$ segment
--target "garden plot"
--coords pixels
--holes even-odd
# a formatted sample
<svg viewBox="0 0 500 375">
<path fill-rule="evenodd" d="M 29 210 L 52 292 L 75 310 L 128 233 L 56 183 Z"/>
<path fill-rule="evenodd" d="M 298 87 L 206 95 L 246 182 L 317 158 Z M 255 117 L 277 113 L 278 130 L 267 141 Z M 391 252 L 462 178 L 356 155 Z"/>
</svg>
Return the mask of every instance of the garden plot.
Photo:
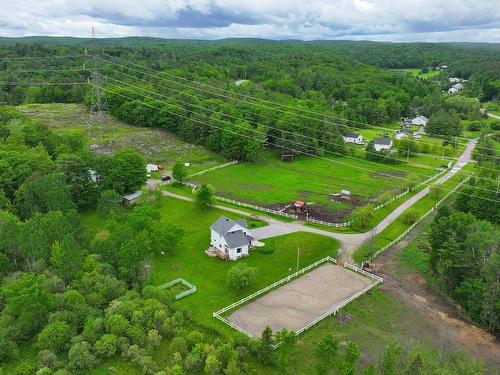
<svg viewBox="0 0 500 375">
<path fill-rule="evenodd" d="M 331 313 L 335 313 L 337 308 L 339 308 L 377 284 L 381 281 L 375 276 L 369 277 L 340 266 L 328 262 L 306 274 L 244 305 L 225 318 L 232 326 L 254 337 L 259 337 L 266 326 L 270 326 L 275 332 L 285 328 L 299 333 Z"/>
</svg>

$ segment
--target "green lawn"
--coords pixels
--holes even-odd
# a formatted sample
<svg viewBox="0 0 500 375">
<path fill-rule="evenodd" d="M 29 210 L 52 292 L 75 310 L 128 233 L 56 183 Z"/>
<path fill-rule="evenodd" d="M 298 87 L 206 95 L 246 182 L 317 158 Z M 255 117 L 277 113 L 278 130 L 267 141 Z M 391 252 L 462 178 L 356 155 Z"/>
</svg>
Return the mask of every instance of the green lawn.
<svg viewBox="0 0 500 375">
<path fill-rule="evenodd" d="M 320 204 L 333 210 L 332 202 L 329 196 L 333 193 L 338 193 L 345 188 L 363 199 L 376 198 L 380 193 L 388 191 L 397 191 L 410 181 L 420 181 L 436 172 L 433 168 L 418 168 L 404 163 L 396 165 L 389 165 L 369 163 L 364 160 L 358 160 L 345 157 L 336 157 L 334 162 L 318 158 L 298 157 L 291 163 L 286 163 L 279 160 L 269 158 L 263 161 L 251 163 L 242 163 L 194 177 L 196 182 L 213 184 L 217 193 L 231 198 L 259 205 L 266 205 L 282 203 L 289 203 L 299 199 L 311 203 Z M 403 179 L 371 175 L 375 171 L 387 173 L 394 172 L 406 173 Z"/>
<path fill-rule="evenodd" d="M 166 168 L 171 168 L 176 161 L 190 162 L 189 174 L 224 163 L 225 158 L 202 147 L 186 143 L 174 135 L 163 130 L 136 126 L 127 124 L 108 115 L 103 131 L 103 140 L 99 139 L 99 129 L 94 129 L 91 134 L 91 139 L 88 139 L 88 130 L 87 126 L 88 114 L 88 109 L 85 105 L 75 104 L 51 103 L 49 104 L 27 104 L 16 107 L 21 111 L 36 120 L 47 125 L 58 134 L 63 134 L 67 132 L 76 132 L 84 135 L 88 144 L 98 144 L 101 152 L 111 152 L 124 147 L 133 147 L 142 153 L 148 162 L 164 164 Z"/>
<path fill-rule="evenodd" d="M 208 246 L 210 233 L 208 228 L 221 214 L 237 220 L 242 217 L 229 212 L 215 209 L 204 212 L 200 212 L 193 203 L 167 197 L 163 198 L 159 207 L 163 222 L 176 224 L 185 228 L 185 235 L 175 254 L 156 257 L 153 261 L 152 274 L 150 282 L 156 286 L 180 277 L 197 286 L 197 292 L 182 299 L 177 303 L 189 307 L 195 320 L 200 323 L 228 330 L 224 325 L 212 317 L 213 312 L 287 275 L 290 267 L 295 271 L 297 247 L 300 247 L 300 268 L 329 255 L 334 257 L 340 244 L 336 239 L 304 232 L 300 232 L 265 240 L 266 246 L 273 247 L 274 253 L 264 254 L 255 249 L 250 256 L 239 261 L 257 268 L 256 282 L 249 288 L 240 292 L 233 291 L 226 283 L 226 273 L 236 263 L 223 261 L 217 258 L 208 257 L 204 252 Z M 95 213 L 86 213 L 84 217 L 84 223 L 90 233 L 94 233 L 104 224 Z M 253 222 L 257 225 L 262 225 L 262 222 Z"/>
<path fill-rule="evenodd" d="M 419 77 L 425 79 L 429 79 L 438 76 L 441 71 L 433 70 L 427 71 L 429 72 L 423 73 L 422 74 L 421 69 L 417 68 L 409 68 L 405 69 L 388 69 L 392 71 L 399 72 L 408 73 L 415 77 Z"/>
</svg>

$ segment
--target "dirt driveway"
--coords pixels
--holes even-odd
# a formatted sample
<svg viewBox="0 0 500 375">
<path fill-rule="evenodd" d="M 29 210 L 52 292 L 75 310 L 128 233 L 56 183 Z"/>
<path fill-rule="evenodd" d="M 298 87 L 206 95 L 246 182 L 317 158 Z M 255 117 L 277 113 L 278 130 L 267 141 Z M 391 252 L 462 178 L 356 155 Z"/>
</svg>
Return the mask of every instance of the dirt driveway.
<svg viewBox="0 0 500 375">
<path fill-rule="evenodd" d="M 398 270 L 398 262 L 397 255 L 411 240 L 417 234 L 415 232 L 397 245 L 389 249 L 377 258 L 373 272 L 385 279 L 380 289 L 388 292 L 414 309 L 416 314 L 422 314 L 426 320 L 435 330 L 436 337 L 443 350 L 460 349 L 474 356 L 483 360 L 492 371 L 500 369 L 500 342 L 491 334 L 462 317 L 456 307 L 450 303 L 443 297 L 432 291 L 423 277 L 416 273 L 403 273 Z"/>
</svg>

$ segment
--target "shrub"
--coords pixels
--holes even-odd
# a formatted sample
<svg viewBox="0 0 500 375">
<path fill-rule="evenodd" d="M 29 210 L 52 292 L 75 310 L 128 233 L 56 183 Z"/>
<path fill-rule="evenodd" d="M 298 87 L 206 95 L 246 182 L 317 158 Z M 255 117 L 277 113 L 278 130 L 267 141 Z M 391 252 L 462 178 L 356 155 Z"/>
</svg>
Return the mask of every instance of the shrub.
<svg viewBox="0 0 500 375">
<path fill-rule="evenodd" d="M 117 349 L 117 337 L 112 334 L 105 334 L 98 339 L 95 344 L 94 347 L 96 354 L 101 357 L 112 357 L 116 353 Z"/>
<path fill-rule="evenodd" d="M 441 200 L 440 199 L 444 196 L 443 191 L 441 186 L 434 185 L 430 187 L 429 193 L 428 193 L 430 198 L 435 201 Z"/>
<path fill-rule="evenodd" d="M 22 362 L 16 367 L 14 371 L 14 375 L 31 375 L 36 372 L 36 367 L 32 364 L 28 362 Z"/>
<path fill-rule="evenodd" d="M 355 223 L 357 225 L 362 228 L 367 226 L 371 221 L 373 219 L 374 213 L 374 205 L 372 204 L 367 204 L 367 205 L 360 207 L 353 211 L 352 215 L 352 219 Z"/>
<path fill-rule="evenodd" d="M 40 349 L 46 349 L 50 350 L 54 352 L 59 352 L 64 350 L 68 345 L 72 336 L 71 327 L 67 323 L 60 321 L 55 321 L 55 322 L 47 324 L 43 329 L 38 335 L 37 342 L 37 347 Z"/>
<path fill-rule="evenodd" d="M 187 170 L 183 163 L 179 162 L 178 162 L 173 166 L 172 175 L 173 179 L 177 182 L 181 184 L 183 184 L 184 181 L 187 176 Z"/>
<path fill-rule="evenodd" d="M 0 333 L 0 362 L 5 362 L 9 360 L 15 359 L 18 355 L 18 349 L 16 344 L 9 336 L 7 332 L 2 330 Z"/>
<path fill-rule="evenodd" d="M 52 352 L 48 350 L 42 350 L 38 352 L 39 367 L 45 367 L 52 368 L 56 367 L 57 363 L 57 356 Z"/>
<path fill-rule="evenodd" d="M 196 204 L 201 210 L 205 210 L 212 207 L 214 203 L 214 190 L 210 185 L 204 184 L 197 189 L 195 200 Z"/>
<path fill-rule="evenodd" d="M 403 219 L 403 220 L 407 225 L 411 225 L 415 223 L 420 217 L 421 216 L 420 211 L 419 211 L 415 209 L 410 209 L 404 214 Z"/>
<path fill-rule="evenodd" d="M 264 254 L 270 254 L 274 252 L 274 248 L 273 248 L 269 246 L 265 246 L 267 247 L 260 248 L 257 250 L 261 253 Z"/>
<path fill-rule="evenodd" d="M 470 123 L 469 124 L 467 128 L 470 131 L 480 131 L 481 129 L 481 123 L 478 121 L 474 121 Z"/>
<path fill-rule="evenodd" d="M 176 353 L 176 352 L 182 355 L 183 357 L 186 353 L 187 355 L 188 348 L 186 340 L 182 337 L 174 337 L 170 345 L 171 352 Z"/>
<path fill-rule="evenodd" d="M 203 343 L 205 340 L 205 338 L 203 334 L 196 330 L 192 330 L 187 336 L 188 349 L 191 349 L 198 344 Z"/>
<path fill-rule="evenodd" d="M 228 272 L 227 275 L 228 282 L 233 288 L 237 290 L 241 290 L 247 287 L 252 283 L 255 278 L 256 274 L 256 268 L 248 266 L 244 263 L 239 263 L 231 268 Z"/>
<path fill-rule="evenodd" d="M 85 342 L 81 342 L 76 344 L 69 350 L 68 357 L 68 364 L 70 368 L 76 370 L 81 369 L 85 369 L 90 368 L 94 366 L 96 362 L 95 358 L 91 351 L 91 347 L 89 343 Z"/>
</svg>

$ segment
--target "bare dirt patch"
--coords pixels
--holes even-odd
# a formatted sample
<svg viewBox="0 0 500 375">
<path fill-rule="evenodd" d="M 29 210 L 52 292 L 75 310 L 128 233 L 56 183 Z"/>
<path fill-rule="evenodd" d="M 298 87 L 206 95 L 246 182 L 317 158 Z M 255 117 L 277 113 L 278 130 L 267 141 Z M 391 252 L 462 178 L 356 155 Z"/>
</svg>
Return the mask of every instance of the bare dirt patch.
<svg viewBox="0 0 500 375">
<path fill-rule="evenodd" d="M 398 266 L 399 262 L 396 258 L 396 254 L 402 250 L 418 233 L 419 227 L 414 232 L 398 244 L 387 250 L 377 258 L 372 271 L 385 279 L 380 289 L 389 293 L 414 309 L 415 313 L 423 317 L 428 324 L 426 327 L 419 327 L 420 331 L 428 330 L 427 335 L 437 340 L 440 347 L 452 350 L 462 350 L 476 357 L 484 360 L 488 368 L 498 369 L 500 365 L 500 341 L 485 330 L 479 327 L 460 314 L 460 310 L 446 299 L 433 291 L 426 282 L 421 280 L 422 276 L 417 277 L 413 274 L 400 274 Z"/>
<path fill-rule="evenodd" d="M 410 273 L 405 276 L 407 280 L 408 280 L 421 285 L 426 284 L 426 281 L 424 277 L 417 273 Z"/>
<path fill-rule="evenodd" d="M 303 327 L 335 306 L 373 283 L 373 280 L 340 266 L 328 263 L 323 265 L 301 277 L 264 295 L 236 310 L 227 319 L 257 338 L 268 324 L 275 332 L 284 328 L 295 331 Z"/>
<path fill-rule="evenodd" d="M 305 211 L 299 210 L 294 207 L 295 202 L 277 203 L 265 206 L 274 210 L 281 211 L 291 214 L 297 215 L 301 220 L 305 220 L 307 217 L 328 222 L 337 223 L 341 223 L 346 221 L 351 213 L 357 208 L 365 204 L 364 200 L 358 196 L 352 195 L 348 199 L 338 195 L 330 195 L 329 197 L 332 202 L 332 206 L 330 207 L 320 204 L 306 202 L 307 209 Z"/>
</svg>

